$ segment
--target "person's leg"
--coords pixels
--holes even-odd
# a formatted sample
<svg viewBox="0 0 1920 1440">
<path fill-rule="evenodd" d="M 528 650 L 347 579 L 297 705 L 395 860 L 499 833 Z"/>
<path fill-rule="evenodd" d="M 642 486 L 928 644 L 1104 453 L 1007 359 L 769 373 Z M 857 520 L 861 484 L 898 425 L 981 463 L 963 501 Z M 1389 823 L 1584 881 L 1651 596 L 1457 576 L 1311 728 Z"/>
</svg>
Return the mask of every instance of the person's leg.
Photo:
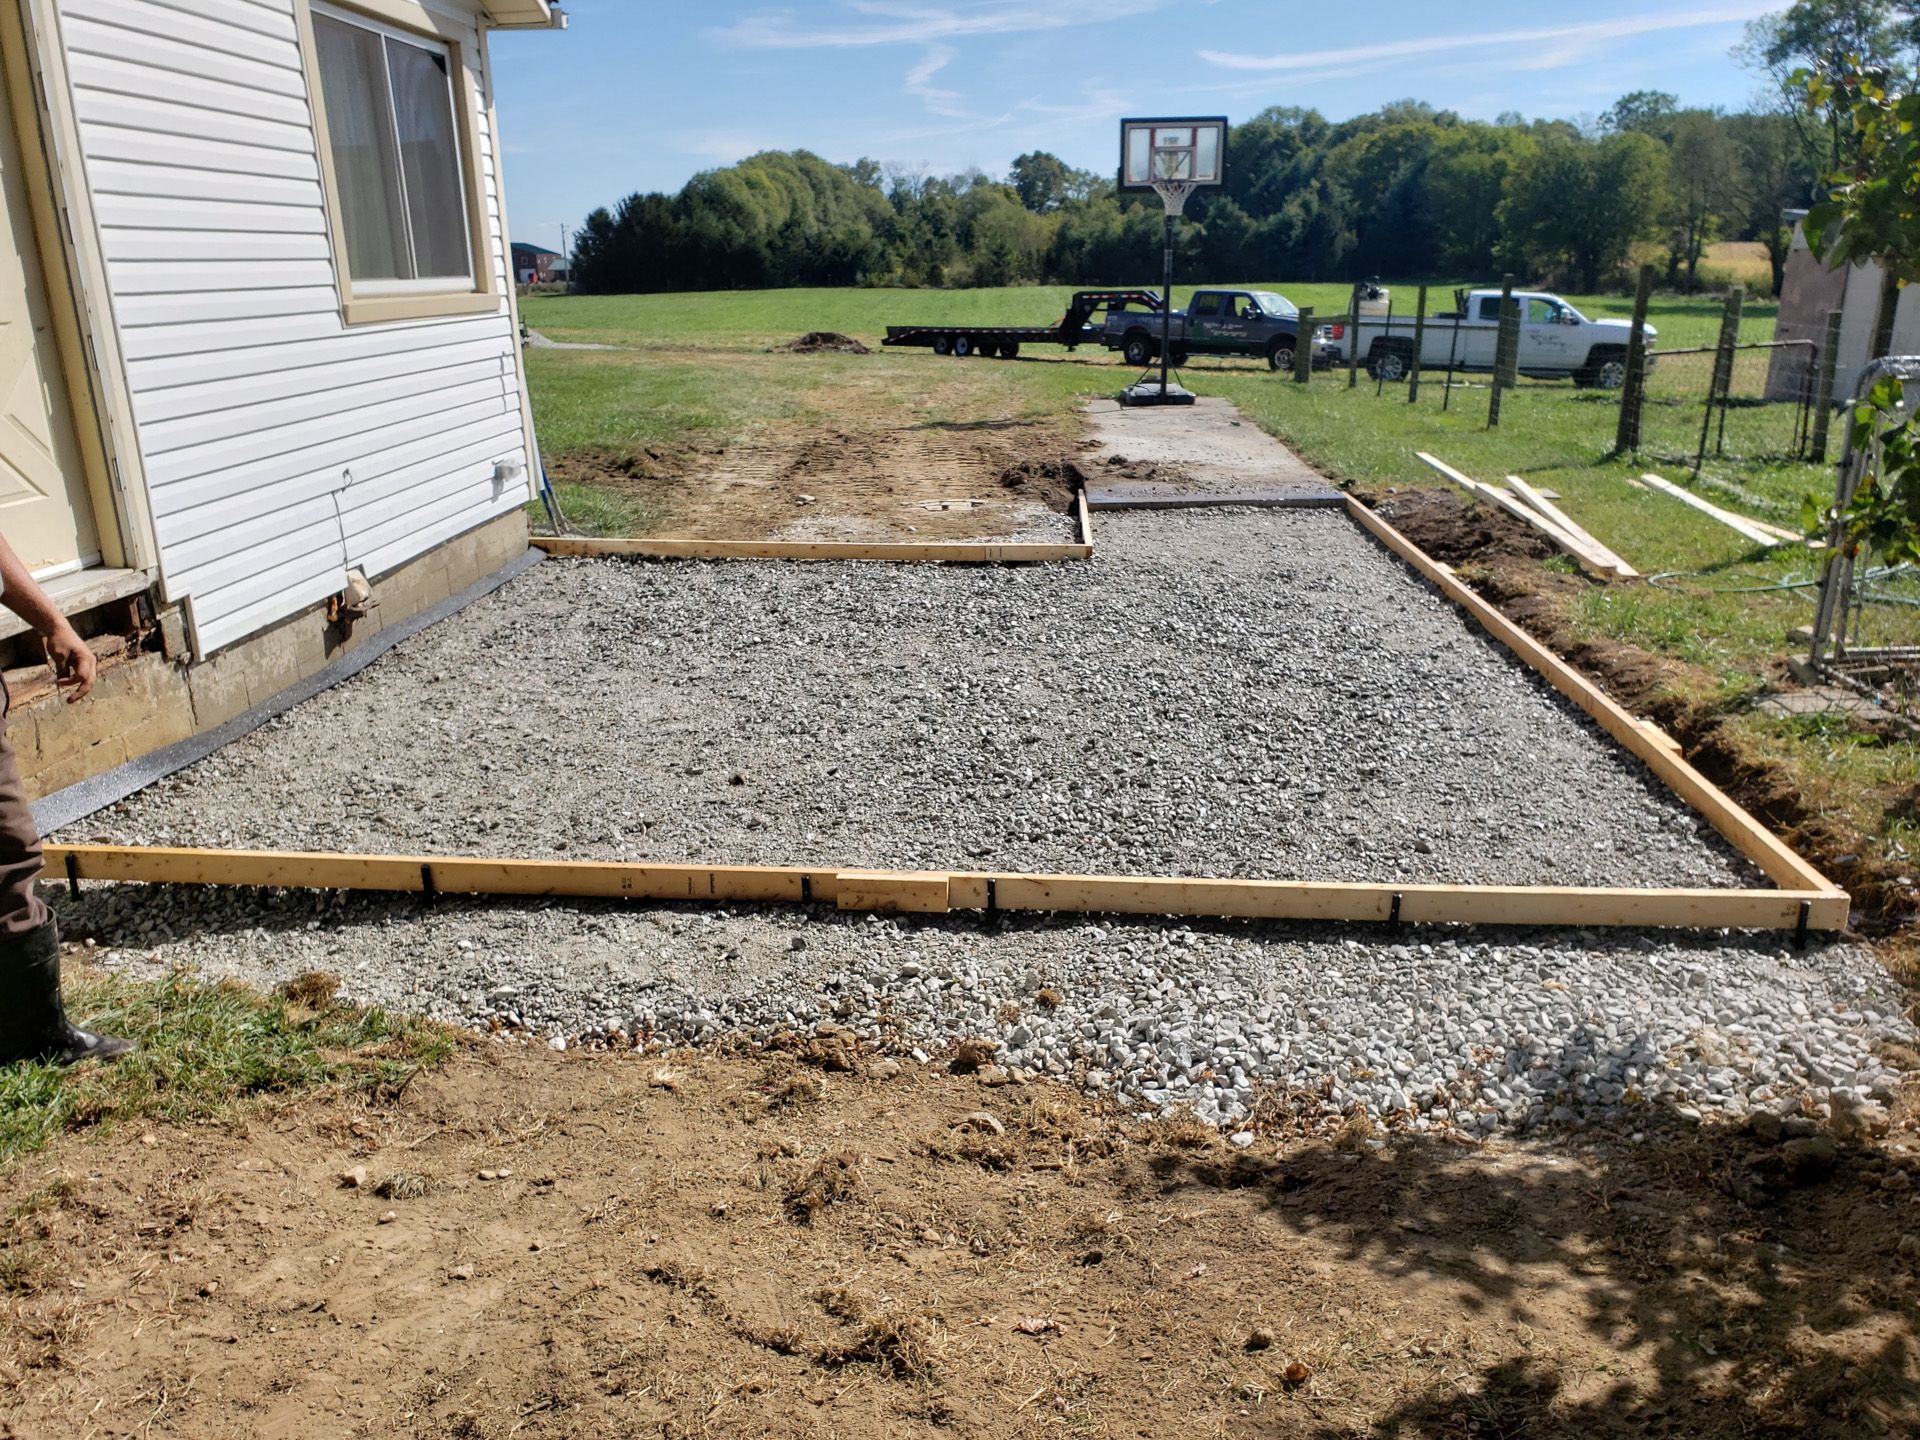
<svg viewBox="0 0 1920 1440">
<path fill-rule="evenodd" d="M 131 1042 L 99 1036 L 78 1029 L 68 1022 L 61 1001 L 59 940 L 56 922 L 34 889 L 42 868 L 41 842 L 11 745 L 4 730 L 4 708 L 0 708 L 0 1064 L 32 1059 L 71 1063 L 90 1058 L 112 1058 L 134 1048 Z"/>
</svg>

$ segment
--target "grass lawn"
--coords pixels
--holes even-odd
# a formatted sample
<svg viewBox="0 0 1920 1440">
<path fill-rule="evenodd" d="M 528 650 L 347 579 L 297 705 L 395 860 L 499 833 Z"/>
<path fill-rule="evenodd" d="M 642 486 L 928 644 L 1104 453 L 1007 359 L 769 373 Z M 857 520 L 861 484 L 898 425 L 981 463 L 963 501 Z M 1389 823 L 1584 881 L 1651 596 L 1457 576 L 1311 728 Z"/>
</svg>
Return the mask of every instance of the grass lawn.
<svg viewBox="0 0 1920 1440">
<path fill-rule="evenodd" d="M 0 1169 L 62 1132 L 153 1119 L 179 1123 L 219 1120 L 249 1098 L 327 1087 L 371 1094 L 399 1087 L 418 1069 L 443 1063 L 452 1053 L 452 1033 L 425 1021 L 334 1004 L 328 976 L 292 982 L 286 993 L 269 997 L 238 983 L 212 983 L 177 976 L 145 982 L 116 978 L 70 979 L 64 998 L 71 1016 L 93 1029 L 139 1041 L 139 1051 L 109 1064 L 87 1064 L 76 1069 L 40 1064 L 0 1065 Z"/>
<path fill-rule="evenodd" d="M 1577 635 L 1626 642 L 1687 663 L 1685 702 L 1727 717 L 1747 746 L 1787 764 L 1814 810 L 1844 821 L 1881 859 L 1905 865 L 1920 851 L 1911 797 L 1914 750 L 1829 720 L 1770 719 L 1748 709 L 1750 698 L 1780 678 L 1790 630 L 1811 620 L 1813 590 L 1791 587 L 1818 578 L 1818 556 L 1793 546 L 1763 552 L 1706 517 L 1632 482 L 1644 468 L 1684 481 L 1698 421 L 1685 411 L 1659 421 L 1659 453 L 1610 460 L 1617 410 L 1610 396 L 1558 384 L 1524 382 L 1506 398 L 1501 428 L 1486 428 L 1488 391 L 1476 379 L 1445 400 L 1431 376 L 1412 405 L 1405 387 L 1347 389 L 1344 375 L 1319 374 L 1303 389 L 1250 361 L 1201 359 L 1184 372 L 1191 387 L 1225 397 L 1340 483 L 1372 489 L 1445 486 L 1414 455 L 1429 450 L 1482 481 L 1514 473 L 1561 493 L 1561 506 L 1650 578 L 1650 583 L 1584 588 L 1571 618 Z M 625 346 L 618 352 L 530 352 L 535 413 L 548 459 L 574 452 L 612 453 L 633 445 L 736 437 L 766 418 L 821 406 L 837 375 L 891 385 L 910 408 L 930 381 L 940 381 L 953 420 L 1068 413 L 1085 398 L 1113 393 L 1131 372 L 1105 351 L 1031 347 L 1018 362 L 942 359 L 923 351 L 883 351 L 867 357 L 778 355 L 769 351 L 807 330 L 838 330 L 877 346 L 889 323 L 1044 323 L 1065 309 L 1065 286 L 973 291 L 814 290 L 623 297 L 542 297 L 524 303 L 526 323 L 555 339 Z M 1758 462 L 1708 459 L 1700 490 L 1727 506 L 1797 529 L 1806 498 L 1831 496 L 1831 470 L 1788 460 Z M 1663 349 L 1713 344 L 1721 318 L 1717 299 L 1660 297 L 1650 313 Z M 1880 643 L 1920 643 L 1920 608 L 1875 610 Z M 1344 306 L 1347 286 L 1260 284 L 1325 312 Z M 1746 306 L 1743 340 L 1770 339 L 1776 307 L 1770 301 Z M 1626 315 L 1631 305 L 1620 297 L 1571 297 L 1589 316 Z M 1395 297 L 1411 305 L 1414 287 L 1398 286 Z"/>
</svg>

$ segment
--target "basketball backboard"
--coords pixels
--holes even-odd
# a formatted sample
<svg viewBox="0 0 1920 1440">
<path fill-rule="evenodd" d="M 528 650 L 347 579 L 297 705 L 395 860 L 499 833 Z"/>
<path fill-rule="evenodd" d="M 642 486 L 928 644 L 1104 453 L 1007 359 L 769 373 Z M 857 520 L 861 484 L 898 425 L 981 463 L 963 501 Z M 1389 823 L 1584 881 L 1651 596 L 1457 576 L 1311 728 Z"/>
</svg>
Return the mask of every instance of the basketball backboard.
<svg viewBox="0 0 1920 1440">
<path fill-rule="evenodd" d="M 1121 156 L 1119 187 L 1123 192 L 1153 190 L 1165 195 L 1168 188 L 1179 187 L 1188 192 L 1195 188 L 1219 186 L 1224 183 L 1228 120 L 1224 117 L 1127 118 L 1121 122 Z"/>
</svg>

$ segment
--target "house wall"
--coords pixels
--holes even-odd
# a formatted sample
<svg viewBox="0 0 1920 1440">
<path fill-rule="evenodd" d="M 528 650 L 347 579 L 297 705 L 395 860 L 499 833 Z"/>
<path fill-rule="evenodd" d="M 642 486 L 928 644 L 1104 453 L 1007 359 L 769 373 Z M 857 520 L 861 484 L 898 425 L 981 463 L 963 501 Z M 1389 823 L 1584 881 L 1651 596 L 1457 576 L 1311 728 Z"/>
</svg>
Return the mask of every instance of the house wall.
<svg viewBox="0 0 1920 1440">
<path fill-rule="evenodd" d="M 478 98 L 489 265 L 501 300 L 492 313 L 351 327 L 345 325 L 293 0 L 56 0 L 61 42 L 158 545 L 163 600 L 186 603 L 197 649 L 206 655 L 307 610 L 341 589 L 348 567 L 381 574 L 524 504 L 529 492 L 518 335 L 505 297 L 512 293 L 483 45 L 470 7 L 446 0 L 430 7 L 457 23 L 470 94 Z M 520 462 L 512 479 L 494 480 L 500 462 Z"/>
</svg>

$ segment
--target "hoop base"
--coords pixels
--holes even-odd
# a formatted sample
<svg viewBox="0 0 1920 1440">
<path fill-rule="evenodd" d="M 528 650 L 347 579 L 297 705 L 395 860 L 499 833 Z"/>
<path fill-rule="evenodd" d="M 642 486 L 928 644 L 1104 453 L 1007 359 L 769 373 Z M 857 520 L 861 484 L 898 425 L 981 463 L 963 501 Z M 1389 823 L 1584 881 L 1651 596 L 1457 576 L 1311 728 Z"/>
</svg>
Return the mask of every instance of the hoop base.
<svg viewBox="0 0 1920 1440">
<path fill-rule="evenodd" d="M 1193 392 L 1177 384 L 1169 384 L 1164 391 L 1157 380 L 1142 380 L 1122 391 L 1116 398 L 1123 407 L 1143 407 L 1164 405 L 1193 406 L 1197 398 Z"/>
</svg>

